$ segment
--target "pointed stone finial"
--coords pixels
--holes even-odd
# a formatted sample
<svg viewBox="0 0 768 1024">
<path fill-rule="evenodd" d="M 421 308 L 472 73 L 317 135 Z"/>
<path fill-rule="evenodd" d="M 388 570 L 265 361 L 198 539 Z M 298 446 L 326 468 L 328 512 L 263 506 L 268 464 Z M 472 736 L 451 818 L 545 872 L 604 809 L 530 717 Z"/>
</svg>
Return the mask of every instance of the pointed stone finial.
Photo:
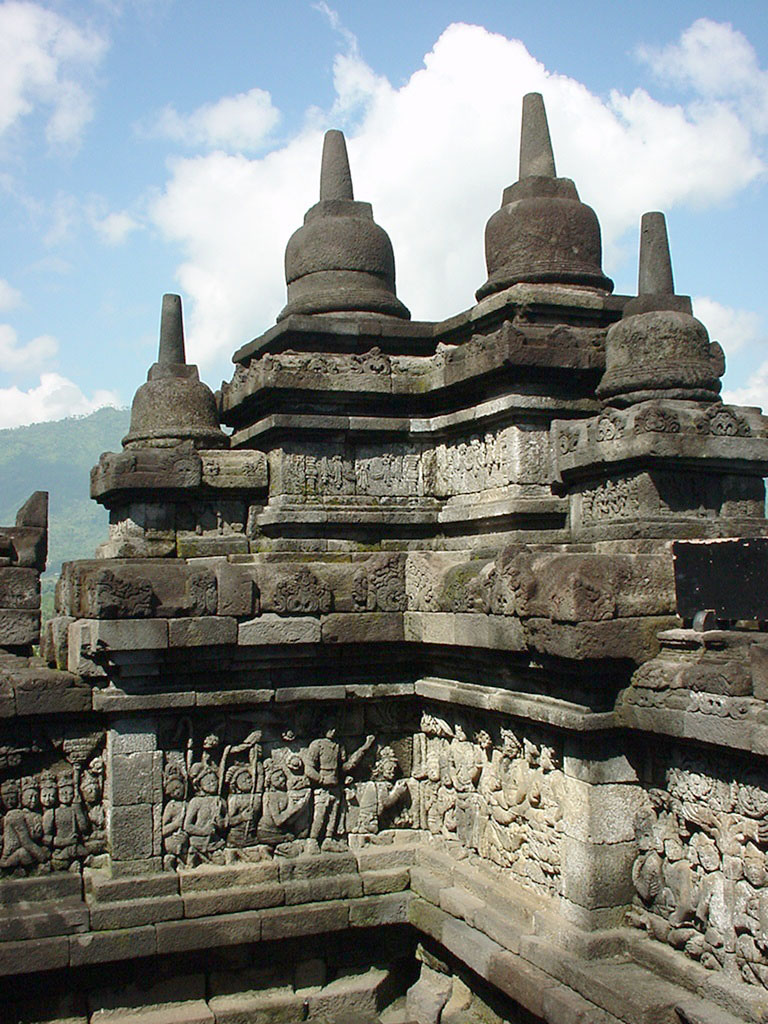
<svg viewBox="0 0 768 1024">
<path fill-rule="evenodd" d="M 538 93 L 528 93 L 523 98 L 523 103 L 520 145 L 519 174 L 520 179 L 532 176 L 556 178 L 556 171 L 546 112 L 542 95 Z"/>
<path fill-rule="evenodd" d="M 638 280 L 638 295 L 627 302 L 622 313 L 624 318 L 651 311 L 670 310 L 692 315 L 691 297 L 675 294 L 669 243 L 665 216 L 661 211 L 645 212 L 641 217 Z"/>
<path fill-rule="evenodd" d="M 163 366 L 186 364 L 181 297 L 176 294 L 164 294 L 162 300 L 158 358 L 157 363 Z"/>
<path fill-rule="evenodd" d="M 343 132 L 339 130 L 330 130 L 325 133 L 322 157 L 320 184 L 320 200 L 353 200 L 354 196 L 345 138 Z"/>
<path fill-rule="evenodd" d="M 665 217 L 662 212 L 645 212 L 641 217 L 638 286 L 638 295 L 674 295 L 674 283 Z"/>
</svg>

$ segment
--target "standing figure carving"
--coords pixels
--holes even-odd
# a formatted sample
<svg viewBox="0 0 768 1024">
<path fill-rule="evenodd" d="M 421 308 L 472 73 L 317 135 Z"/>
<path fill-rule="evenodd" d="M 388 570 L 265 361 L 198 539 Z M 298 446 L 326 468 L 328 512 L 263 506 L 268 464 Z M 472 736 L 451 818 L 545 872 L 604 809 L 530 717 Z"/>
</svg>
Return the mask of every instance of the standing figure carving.
<svg viewBox="0 0 768 1024">
<path fill-rule="evenodd" d="M 348 756 L 336 739 L 336 724 L 328 720 L 325 726 L 324 735 L 310 743 L 305 756 L 305 771 L 313 790 L 313 812 L 307 848 L 311 852 L 317 852 L 322 844 L 324 849 L 333 849 L 338 843 L 338 839 L 343 830 L 341 781 L 343 776 L 352 772 L 376 740 L 371 734 L 354 753 Z"/>
</svg>

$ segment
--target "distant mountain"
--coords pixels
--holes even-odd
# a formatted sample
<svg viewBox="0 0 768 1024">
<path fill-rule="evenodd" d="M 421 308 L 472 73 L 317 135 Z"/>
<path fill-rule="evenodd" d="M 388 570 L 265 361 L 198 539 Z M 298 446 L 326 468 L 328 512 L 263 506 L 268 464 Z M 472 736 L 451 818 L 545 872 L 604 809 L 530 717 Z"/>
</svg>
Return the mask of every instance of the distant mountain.
<svg viewBox="0 0 768 1024">
<path fill-rule="evenodd" d="M 13 524 L 18 509 L 34 490 L 46 490 L 50 493 L 48 573 L 59 573 L 62 561 L 92 557 L 96 546 L 108 537 L 108 513 L 89 498 L 90 470 L 103 451 L 121 451 L 121 438 L 128 432 L 130 414 L 128 409 L 103 408 L 87 416 L 0 430 L 0 525 Z"/>
</svg>

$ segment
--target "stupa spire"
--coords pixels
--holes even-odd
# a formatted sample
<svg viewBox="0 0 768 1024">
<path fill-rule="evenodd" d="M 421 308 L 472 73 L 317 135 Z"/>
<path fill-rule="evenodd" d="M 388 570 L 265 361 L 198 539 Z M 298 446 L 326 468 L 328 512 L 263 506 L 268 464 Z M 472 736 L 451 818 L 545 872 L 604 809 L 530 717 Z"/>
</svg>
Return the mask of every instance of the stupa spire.
<svg viewBox="0 0 768 1024">
<path fill-rule="evenodd" d="M 661 211 L 643 213 L 641 220 L 638 283 L 638 295 L 675 295 L 673 275 L 665 217 Z"/>
<path fill-rule="evenodd" d="M 542 95 L 538 93 L 528 93 L 523 98 L 522 118 L 520 142 L 519 179 L 534 176 L 556 178 L 556 171 L 546 112 Z"/>
<path fill-rule="evenodd" d="M 168 293 L 163 295 L 161 310 L 160 330 L 158 354 L 158 364 L 164 366 L 186 364 L 181 296 Z"/>
<path fill-rule="evenodd" d="M 339 130 L 330 130 L 325 133 L 321 166 L 320 189 L 320 200 L 353 200 L 354 196 L 345 138 L 344 134 Z"/>
</svg>

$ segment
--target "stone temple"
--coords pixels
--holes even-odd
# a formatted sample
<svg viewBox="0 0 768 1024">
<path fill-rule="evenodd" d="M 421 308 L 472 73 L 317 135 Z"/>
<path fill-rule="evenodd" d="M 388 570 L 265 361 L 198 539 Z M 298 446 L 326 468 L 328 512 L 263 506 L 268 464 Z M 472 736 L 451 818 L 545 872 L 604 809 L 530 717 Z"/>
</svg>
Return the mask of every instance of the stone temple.
<svg viewBox="0 0 768 1024">
<path fill-rule="evenodd" d="M 439 323 L 414 320 L 396 294 L 393 247 L 367 202 L 355 199 L 343 135 L 331 130 L 324 140 L 319 198 L 286 245 L 287 302 L 274 325 L 235 352 L 233 378 L 214 395 L 186 360 L 180 297 L 163 298 L 158 357 L 136 395 L 122 452 L 104 454 L 92 472 L 91 496 L 109 510 L 109 534 L 93 559 L 64 566 L 54 615 L 40 635 L 39 576 L 46 558 L 47 498 L 37 492 L 0 534 L 0 801 L 0 1020 L 16 1024 L 253 1024 L 302 1021 L 401 1024 L 729 1024 L 768 1021 L 768 529 L 763 478 L 768 472 L 768 417 L 720 400 L 723 352 L 674 287 L 664 216 L 653 211 L 641 219 L 638 295 L 618 296 L 602 267 L 600 225 L 571 180 L 557 175 L 542 98 L 524 98 L 519 173 L 485 226 L 487 276 L 471 308 Z"/>
</svg>

